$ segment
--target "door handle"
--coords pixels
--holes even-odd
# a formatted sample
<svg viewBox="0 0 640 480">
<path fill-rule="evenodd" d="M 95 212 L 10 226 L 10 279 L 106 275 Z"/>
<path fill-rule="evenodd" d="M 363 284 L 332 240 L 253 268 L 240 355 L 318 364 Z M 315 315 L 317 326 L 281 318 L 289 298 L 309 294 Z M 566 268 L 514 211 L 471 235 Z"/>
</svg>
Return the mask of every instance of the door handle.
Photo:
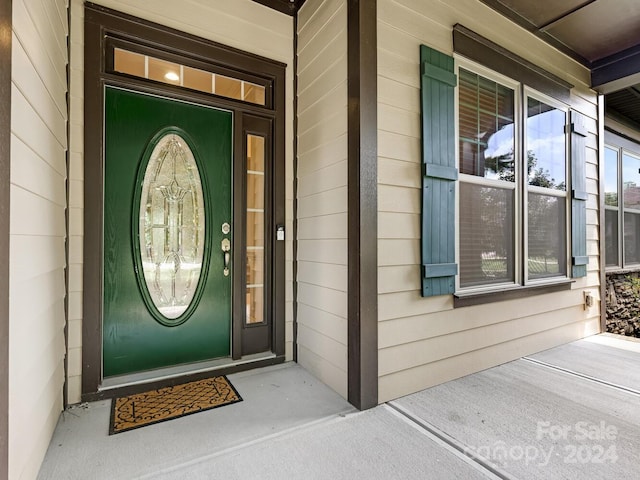
<svg viewBox="0 0 640 480">
<path fill-rule="evenodd" d="M 224 238 L 221 242 L 221 249 L 223 253 L 224 265 L 223 272 L 224 276 L 229 276 L 230 271 L 229 266 L 231 257 L 230 253 L 231 247 L 230 242 L 228 238 Z"/>
</svg>

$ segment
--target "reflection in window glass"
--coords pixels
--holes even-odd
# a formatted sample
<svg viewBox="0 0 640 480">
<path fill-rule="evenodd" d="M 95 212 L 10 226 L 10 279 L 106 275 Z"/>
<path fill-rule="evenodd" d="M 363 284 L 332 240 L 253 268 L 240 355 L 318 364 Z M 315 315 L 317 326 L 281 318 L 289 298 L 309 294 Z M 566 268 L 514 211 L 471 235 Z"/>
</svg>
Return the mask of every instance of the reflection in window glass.
<svg viewBox="0 0 640 480">
<path fill-rule="evenodd" d="M 215 94 L 226 97 L 231 98 L 238 99 L 242 99 L 242 82 L 238 80 L 231 78 L 219 75 L 215 75 Z"/>
<path fill-rule="evenodd" d="M 253 103 L 261 105 L 265 105 L 265 89 L 264 87 L 246 82 L 244 82 L 244 91 L 243 100 Z"/>
<path fill-rule="evenodd" d="M 246 290 L 245 294 L 246 306 L 246 324 L 260 323 L 264 322 L 264 233 L 265 229 L 264 220 L 265 178 L 265 138 L 253 135 L 247 135 L 247 169 L 246 176 L 247 188 L 246 259 L 247 268 L 246 277 Z"/>
<path fill-rule="evenodd" d="M 118 49 L 116 49 L 114 56 L 114 70 L 120 72 L 129 74 L 140 77 L 146 77 L 146 57 L 143 55 Z"/>
<path fill-rule="evenodd" d="M 618 150 L 606 146 L 605 151 L 605 163 L 604 167 L 605 173 L 604 183 L 605 199 L 605 205 L 612 206 L 618 206 Z"/>
<path fill-rule="evenodd" d="M 212 93 L 212 77 L 211 73 L 189 67 L 183 67 L 183 85 L 184 87 L 208 93 Z"/>
<path fill-rule="evenodd" d="M 627 208 L 640 210 L 640 159 L 623 152 L 623 198 L 625 210 Z"/>
<path fill-rule="evenodd" d="M 532 98 L 528 98 L 527 103 L 526 139 L 527 143 L 527 168 L 529 185 L 560 190 L 566 190 L 566 154 L 565 135 L 564 131 L 566 120 L 565 112 Z"/>
<path fill-rule="evenodd" d="M 514 149 L 514 94 L 513 90 L 460 68 L 459 92 L 460 173 L 513 182 L 515 180 Z"/>
<path fill-rule="evenodd" d="M 618 210 L 605 210 L 605 256 L 606 266 L 615 266 L 619 265 L 619 254 L 618 219 Z"/>
<path fill-rule="evenodd" d="M 537 94 L 522 85 L 497 76 L 494 80 L 458 67 L 458 166 L 460 175 L 457 211 L 459 266 L 458 289 L 495 290 L 510 284 L 526 285 L 548 279 L 568 276 L 568 208 L 571 204 L 568 198 L 567 111 L 563 105 L 553 106 L 532 97 Z"/>
<path fill-rule="evenodd" d="M 253 286 L 252 288 L 247 290 L 246 299 L 246 323 L 249 324 L 263 323 L 264 319 L 263 315 L 264 309 L 264 286 Z"/>
<path fill-rule="evenodd" d="M 264 247 L 264 213 L 263 209 L 256 209 L 248 208 L 247 215 L 247 240 L 253 246 L 260 247 Z"/>
<path fill-rule="evenodd" d="M 621 265 L 620 260 L 619 207 L 619 162 L 619 149 L 605 146 L 604 171 L 604 192 L 605 214 L 605 265 L 608 267 Z"/>
<path fill-rule="evenodd" d="M 640 242 L 637 241 L 640 239 L 640 214 L 625 212 L 624 215 L 624 248 L 625 264 L 635 264 L 640 263 Z"/>
<path fill-rule="evenodd" d="M 488 187 L 461 182 L 460 187 L 460 287 L 467 287 L 490 284 L 515 282 L 514 272 L 514 190 Z"/>
<path fill-rule="evenodd" d="M 181 81 L 180 69 L 180 65 L 155 58 L 149 57 L 148 62 L 148 79 L 176 85 L 180 85 Z"/>
<path fill-rule="evenodd" d="M 567 269 L 566 250 L 566 202 L 564 197 L 528 193 L 528 270 L 530 279 L 537 279 L 558 276 L 565 276 Z"/>
</svg>

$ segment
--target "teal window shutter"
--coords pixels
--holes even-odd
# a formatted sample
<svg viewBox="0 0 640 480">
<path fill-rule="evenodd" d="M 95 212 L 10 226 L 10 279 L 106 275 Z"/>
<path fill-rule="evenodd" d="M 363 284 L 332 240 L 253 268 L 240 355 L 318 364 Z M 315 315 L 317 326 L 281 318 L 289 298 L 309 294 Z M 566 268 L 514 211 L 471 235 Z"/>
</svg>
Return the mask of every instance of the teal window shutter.
<svg viewBox="0 0 640 480">
<path fill-rule="evenodd" d="M 422 192 L 421 248 L 422 264 L 422 296 L 431 296 L 455 293 L 455 279 L 458 269 L 455 259 L 455 187 L 458 176 L 455 159 L 455 105 L 454 98 L 457 79 L 455 74 L 453 57 L 449 56 L 423 45 L 421 49 L 421 101 L 422 123 L 422 159 L 423 163 Z"/>
<path fill-rule="evenodd" d="M 584 115 L 571 110 L 571 122 L 570 126 L 571 140 L 572 204 L 572 277 L 584 277 L 587 273 L 587 266 L 589 259 L 587 255 L 586 240 L 586 203 L 588 196 L 586 190 L 586 138 L 588 134 Z"/>
</svg>

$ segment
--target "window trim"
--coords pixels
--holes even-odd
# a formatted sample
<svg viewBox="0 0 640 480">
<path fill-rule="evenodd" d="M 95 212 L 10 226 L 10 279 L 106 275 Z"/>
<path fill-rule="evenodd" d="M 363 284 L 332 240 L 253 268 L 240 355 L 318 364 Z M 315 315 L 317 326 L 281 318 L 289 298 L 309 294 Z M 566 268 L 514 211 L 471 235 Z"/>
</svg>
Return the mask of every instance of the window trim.
<svg viewBox="0 0 640 480">
<path fill-rule="evenodd" d="M 496 72 L 502 72 L 518 82 L 531 86 L 537 91 L 542 92 L 560 100 L 569 103 L 572 89 L 574 85 L 490 40 L 460 24 L 454 24 L 453 29 L 453 49 L 455 53 L 463 56 L 475 62 L 480 62 Z"/>
<path fill-rule="evenodd" d="M 523 160 L 528 148 L 528 140 L 525 129 L 526 120 L 525 105 L 528 98 L 532 98 L 564 112 L 564 141 L 565 163 L 565 190 L 563 191 L 529 185 L 524 178 L 529 173 L 524 171 L 525 167 L 524 160 L 520 163 L 523 179 L 522 196 L 523 194 L 522 215 L 524 225 L 523 232 L 524 247 L 523 252 L 524 285 L 537 285 L 552 284 L 570 278 L 571 260 L 571 197 L 569 193 L 571 188 L 570 150 L 569 145 L 570 137 L 567 133 L 570 113 L 567 105 L 522 83 L 523 97 L 522 103 L 523 109 L 521 120 L 522 124 L 522 149 L 521 154 Z M 529 278 L 528 259 L 528 207 L 528 198 L 529 192 L 558 197 L 565 199 L 565 275 L 534 279 Z"/>
<path fill-rule="evenodd" d="M 624 205 L 624 154 L 630 156 L 640 161 L 640 143 L 626 138 L 610 130 L 605 130 L 604 149 L 611 149 L 616 151 L 617 155 L 617 167 L 618 173 L 616 181 L 618 200 L 618 206 L 610 206 L 605 204 L 603 199 L 603 211 L 616 211 L 618 240 L 617 245 L 617 261 L 616 265 L 606 265 L 606 251 L 604 256 L 605 273 L 616 273 L 631 272 L 640 270 L 640 262 L 628 263 L 625 259 L 625 239 L 624 216 L 627 211 L 636 214 L 640 213 L 640 209 L 627 209 Z M 606 217 L 605 219 L 604 230 L 604 235 L 606 235 Z M 603 239 L 607 242 L 606 236 Z"/>
<path fill-rule="evenodd" d="M 458 308 L 525 298 L 539 295 L 553 293 L 561 291 L 571 290 L 575 280 L 571 279 L 566 279 L 550 283 L 543 283 L 525 286 L 518 286 L 497 290 L 478 292 L 456 292 L 453 297 L 453 304 L 454 308 Z"/>
<path fill-rule="evenodd" d="M 514 91 L 514 149 L 516 153 L 515 181 L 513 183 L 462 173 L 460 169 L 460 124 L 459 84 L 455 90 L 454 100 L 455 120 L 455 145 L 456 167 L 459 172 L 458 183 L 464 183 L 502 188 L 509 188 L 515 190 L 514 207 L 514 281 L 467 287 L 460 287 L 460 272 L 455 277 L 455 292 L 456 306 L 475 304 L 468 299 L 477 296 L 480 304 L 495 301 L 494 295 L 513 290 L 514 295 L 522 296 L 529 289 L 536 291 L 542 288 L 557 285 L 562 287 L 571 282 L 571 248 L 572 244 L 571 231 L 571 156 L 570 145 L 571 137 L 567 127 L 570 123 L 570 107 L 565 103 L 533 88 L 529 85 L 506 76 L 457 53 L 454 53 L 454 72 L 459 77 L 460 67 L 508 88 Z M 523 161 L 526 150 L 526 112 L 525 103 L 529 97 L 563 111 L 565 115 L 565 191 L 560 191 L 528 185 L 526 168 Z M 565 274 L 546 278 L 528 279 L 528 219 L 527 198 L 530 191 L 565 199 Z M 457 188 L 455 196 L 455 223 L 456 227 L 455 244 L 455 255 L 459 262 L 461 258 L 460 241 L 460 194 L 461 188 Z"/>
<path fill-rule="evenodd" d="M 626 261 L 625 219 L 625 213 L 637 214 L 636 215 L 640 213 L 640 209 L 629 208 L 625 207 L 624 176 L 624 165 L 625 155 L 639 161 L 640 163 L 640 152 L 635 153 L 623 147 L 619 149 L 620 154 L 619 159 L 620 168 L 619 169 L 620 174 L 618 180 L 619 196 L 621 203 L 619 199 L 618 224 L 619 243 L 622 242 L 622 247 L 619 253 L 619 261 L 621 260 L 622 268 L 631 269 L 640 269 L 640 261 L 631 263 Z M 623 236 L 619 236 L 621 232 Z"/>
<path fill-rule="evenodd" d="M 494 291 L 502 291 L 506 288 L 516 288 L 520 286 L 520 270 L 517 266 L 522 262 L 519 257 L 521 248 L 514 248 L 514 282 L 502 282 L 489 285 L 461 287 L 460 282 L 461 277 L 460 270 L 461 263 L 460 234 L 460 203 L 461 183 L 495 187 L 504 189 L 508 188 L 514 190 L 514 212 L 520 208 L 518 201 L 517 185 L 520 180 L 517 167 L 515 171 L 515 182 L 510 182 L 471 175 L 462 173 L 460 169 L 460 115 L 459 82 L 454 94 L 455 150 L 456 167 L 458 171 L 458 182 L 459 186 L 456 190 L 455 199 L 455 223 L 456 227 L 455 242 L 455 256 L 458 260 L 459 270 L 455 278 L 455 295 L 472 294 L 482 294 Z M 464 69 L 493 81 L 513 90 L 514 94 L 514 118 L 520 116 L 521 104 L 521 96 L 517 94 L 520 83 L 506 76 L 492 70 L 465 57 L 454 53 L 454 72 L 459 77 L 460 67 Z M 521 136 L 518 129 L 522 126 L 517 122 L 514 127 L 514 150 L 518 152 L 521 148 L 520 142 Z M 521 229 L 518 223 L 518 216 L 514 217 L 514 246 L 519 245 L 521 241 L 519 237 Z"/>
</svg>

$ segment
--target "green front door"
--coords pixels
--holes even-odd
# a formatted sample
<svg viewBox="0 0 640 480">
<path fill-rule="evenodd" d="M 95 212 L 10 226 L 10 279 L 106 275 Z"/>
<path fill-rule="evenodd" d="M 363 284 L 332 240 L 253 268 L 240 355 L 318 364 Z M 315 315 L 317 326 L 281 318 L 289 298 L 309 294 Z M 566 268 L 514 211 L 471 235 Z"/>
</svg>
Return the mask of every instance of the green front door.
<svg viewBox="0 0 640 480">
<path fill-rule="evenodd" d="M 105 99 L 104 236 L 103 241 L 103 376 L 107 377 L 230 356 L 232 270 L 230 266 L 232 169 L 232 114 L 226 111 L 106 86 Z"/>
</svg>

